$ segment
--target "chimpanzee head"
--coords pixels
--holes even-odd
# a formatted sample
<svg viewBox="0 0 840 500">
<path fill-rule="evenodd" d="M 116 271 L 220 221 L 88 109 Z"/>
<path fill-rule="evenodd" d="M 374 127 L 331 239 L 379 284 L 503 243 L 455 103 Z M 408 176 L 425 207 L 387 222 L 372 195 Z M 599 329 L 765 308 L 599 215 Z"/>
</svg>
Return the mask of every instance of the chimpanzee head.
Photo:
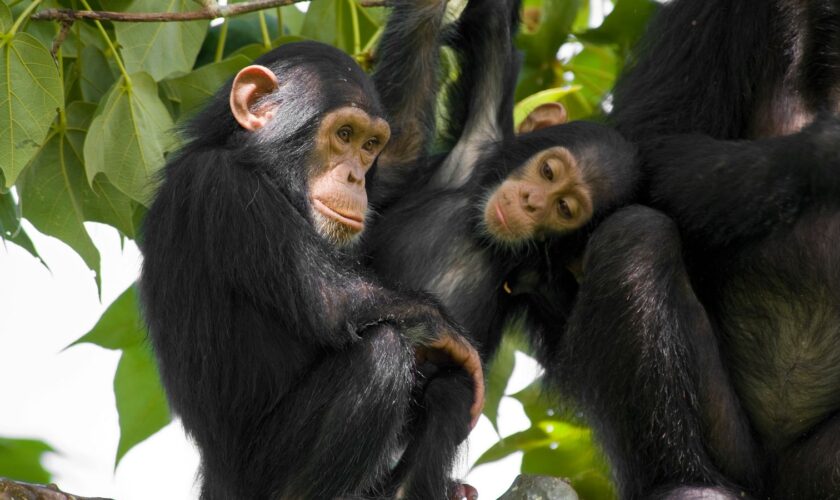
<svg viewBox="0 0 840 500">
<path fill-rule="evenodd" d="M 485 194 L 482 210 L 482 226 L 493 241 L 510 247 L 555 235 L 566 235 L 583 227 L 595 217 L 628 199 L 636 185 L 635 163 L 635 148 L 617 132 L 605 126 L 588 122 L 565 123 L 567 114 L 559 104 L 538 107 L 520 126 L 519 131 L 524 133 L 501 144 L 490 160 L 493 164 L 486 170 L 491 179 L 485 179 L 482 185 L 491 186 Z"/>
<path fill-rule="evenodd" d="M 342 246 L 353 242 L 363 230 L 368 206 L 365 185 L 365 176 L 390 138 L 390 129 L 372 81 L 348 55 L 333 47 L 315 42 L 297 42 L 284 45 L 255 60 L 254 64 L 242 69 L 226 87 L 220 90 L 214 103 L 198 118 L 197 122 L 219 121 L 210 125 L 218 131 L 215 135 L 195 130 L 192 135 L 206 143 L 225 144 L 236 149 L 239 160 L 262 168 L 303 215 L 311 219 L 316 230 L 331 243 Z"/>
</svg>

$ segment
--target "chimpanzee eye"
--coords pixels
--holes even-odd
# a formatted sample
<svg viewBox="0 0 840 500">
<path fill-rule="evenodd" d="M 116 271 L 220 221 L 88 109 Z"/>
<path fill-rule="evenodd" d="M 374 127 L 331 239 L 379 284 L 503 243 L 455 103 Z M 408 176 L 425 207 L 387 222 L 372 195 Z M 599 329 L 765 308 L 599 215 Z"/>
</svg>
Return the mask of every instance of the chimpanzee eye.
<svg viewBox="0 0 840 500">
<path fill-rule="evenodd" d="M 371 152 L 379 145 L 379 140 L 375 138 L 371 138 L 363 145 L 363 149 L 366 151 Z"/>
<path fill-rule="evenodd" d="M 553 180 L 554 176 L 553 171 L 548 163 L 543 163 L 541 169 L 542 176 L 547 180 L 549 181 Z"/>
<path fill-rule="evenodd" d="M 350 141 L 350 138 L 352 134 L 352 128 L 349 126 L 343 126 L 338 130 L 337 135 L 342 141 L 346 143 Z"/>
<path fill-rule="evenodd" d="M 572 212 L 568 204 L 563 198 L 558 201 L 558 210 L 561 216 L 567 219 L 571 219 L 573 216 Z"/>
</svg>

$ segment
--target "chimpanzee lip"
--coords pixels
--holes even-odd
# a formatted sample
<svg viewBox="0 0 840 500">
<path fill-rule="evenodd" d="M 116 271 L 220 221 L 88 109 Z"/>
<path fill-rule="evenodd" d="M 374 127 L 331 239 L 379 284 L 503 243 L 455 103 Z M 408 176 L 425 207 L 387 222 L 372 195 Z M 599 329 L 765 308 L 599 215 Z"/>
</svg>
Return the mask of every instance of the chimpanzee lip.
<svg viewBox="0 0 840 500">
<path fill-rule="evenodd" d="M 499 203 L 496 203 L 495 208 L 496 214 L 499 221 L 502 226 L 508 231 L 510 231 L 510 228 L 507 223 L 502 210 Z"/>
<path fill-rule="evenodd" d="M 354 215 L 352 216 L 343 214 L 329 206 L 317 198 L 313 198 L 313 204 L 316 209 L 324 215 L 335 220 L 344 225 L 356 231 L 361 231 L 363 228 L 363 218 Z"/>
</svg>

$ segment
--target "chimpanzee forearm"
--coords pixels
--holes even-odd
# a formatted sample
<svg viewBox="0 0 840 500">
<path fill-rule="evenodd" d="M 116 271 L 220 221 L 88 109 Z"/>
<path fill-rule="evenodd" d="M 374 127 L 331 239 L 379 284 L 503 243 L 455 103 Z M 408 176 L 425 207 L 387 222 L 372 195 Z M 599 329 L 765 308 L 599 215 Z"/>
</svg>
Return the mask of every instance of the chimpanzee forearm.
<svg viewBox="0 0 840 500">
<path fill-rule="evenodd" d="M 392 3 L 392 10 L 387 21 L 384 33 L 377 49 L 378 60 L 373 76 L 373 80 L 390 118 L 392 137 L 388 146 L 379 158 L 379 165 L 387 166 L 412 162 L 424 153 L 435 127 L 435 102 L 437 94 L 439 77 L 439 36 L 447 2 L 440 0 L 397 0 Z M 388 173 L 380 171 L 386 178 Z"/>
<path fill-rule="evenodd" d="M 479 159 L 486 145 L 513 136 L 513 96 L 519 62 L 512 40 L 518 25 L 518 1 L 501 2 L 482 0 L 473 0 L 468 3 L 457 24 L 457 30 L 451 34 L 449 43 L 457 55 L 460 73 L 459 80 L 447 91 L 448 124 L 442 132 L 444 144 L 454 147 L 436 173 L 433 181 L 437 186 L 456 187 L 464 183 L 476 167 L 482 163 Z"/>
<path fill-rule="evenodd" d="M 697 135 L 682 135 L 666 137 L 652 141 L 642 146 L 645 172 L 649 185 L 651 204 L 667 213 L 676 220 L 686 238 L 707 248 L 715 248 L 764 235 L 779 225 L 793 222 L 803 210 L 814 204 L 837 199 L 840 194 L 840 120 L 829 118 L 818 121 L 794 135 L 749 141 L 723 141 Z"/>
</svg>

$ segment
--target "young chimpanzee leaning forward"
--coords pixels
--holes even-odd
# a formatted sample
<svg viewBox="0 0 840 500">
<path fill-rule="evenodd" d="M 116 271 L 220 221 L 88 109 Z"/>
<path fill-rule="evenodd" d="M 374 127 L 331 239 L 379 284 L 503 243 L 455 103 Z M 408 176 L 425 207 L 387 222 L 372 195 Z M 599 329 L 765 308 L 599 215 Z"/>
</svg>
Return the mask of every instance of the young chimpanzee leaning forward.
<svg viewBox="0 0 840 500">
<path fill-rule="evenodd" d="M 559 380 L 581 403 L 610 457 L 622 498 L 731 498 L 816 499 L 840 498 L 840 118 L 840 3 L 836 0 L 676 0 L 664 6 L 652 25 L 636 62 L 616 86 L 613 121 L 621 132 L 639 144 L 649 206 L 625 208 L 602 223 L 589 241 L 581 285 L 557 361 Z"/>
<path fill-rule="evenodd" d="M 399 497 L 419 500 L 442 499 L 460 490 L 447 479 L 457 448 L 480 412 L 483 399 L 483 378 L 478 354 L 429 297 L 385 289 L 357 268 L 356 242 L 365 225 L 367 208 L 366 175 L 392 134 L 383 107 L 393 110 L 400 127 L 415 103 L 388 98 L 381 103 L 372 82 L 346 54 L 323 44 L 303 42 L 281 46 L 238 73 L 188 126 L 188 143 L 168 162 L 160 190 L 146 218 L 141 247 L 145 258 L 140 286 L 144 311 L 168 398 L 202 453 L 202 499 L 322 498 Z M 387 80 L 380 72 L 399 69 L 418 72 L 414 65 L 438 51 L 437 39 L 444 3 L 434 10 L 398 0 L 383 43 L 395 49 L 383 51 L 378 81 Z M 418 376 L 418 359 L 438 365 L 429 381 Z M 430 80 L 417 77 L 416 86 Z"/>
<path fill-rule="evenodd" d="M 577 283 L 568 271 L 591 226 L 605 214 L 629 201 L 636 183 L 635 149 L 616 132 L 602 125 L 580 122 L 548 127 L 566 120 L 561 108 L 537 108 L 524 125 L 530 132 L 514 137 L 512 105 L 519 61 L 511 40 L 518 23 L 518 1 L 470 0 L 449 40 L 460 64 L 460 76 L 447 95 L 448 128 L 442 134 L 454 144 L 446 155 L 422 158 L 402 170 L 395 169 L 382 179 L 383 191 L 395 194 L 378 201 L 382 213 L 365 239 L 376 274 L 397 286 L 426 290 L 436 296 L 459 323 L 478 341 L 483 361 L 489 360 L 499 346 L 504 323 L 525 313 L 529 332 L 536 336 L 549 330 L 539 323 L 562 321 L 570 306 Z M 510 286 L 505 281 L 512 271 L 531 261 L 546 262 L 542 242 L 550 238 L 561 238 L 568 252 L 558 256 L 553 264 L 567 273 L 550 286 L 550 294 L 531 294 L 533 285 L 522 279 Z M 545 308 L 530 310 L 531 296 L 552 298 Z M 538 346 L 547 343 L 535 337 Z M 532 274 L 517 271 L 517 276 Z"/>
</svg>

